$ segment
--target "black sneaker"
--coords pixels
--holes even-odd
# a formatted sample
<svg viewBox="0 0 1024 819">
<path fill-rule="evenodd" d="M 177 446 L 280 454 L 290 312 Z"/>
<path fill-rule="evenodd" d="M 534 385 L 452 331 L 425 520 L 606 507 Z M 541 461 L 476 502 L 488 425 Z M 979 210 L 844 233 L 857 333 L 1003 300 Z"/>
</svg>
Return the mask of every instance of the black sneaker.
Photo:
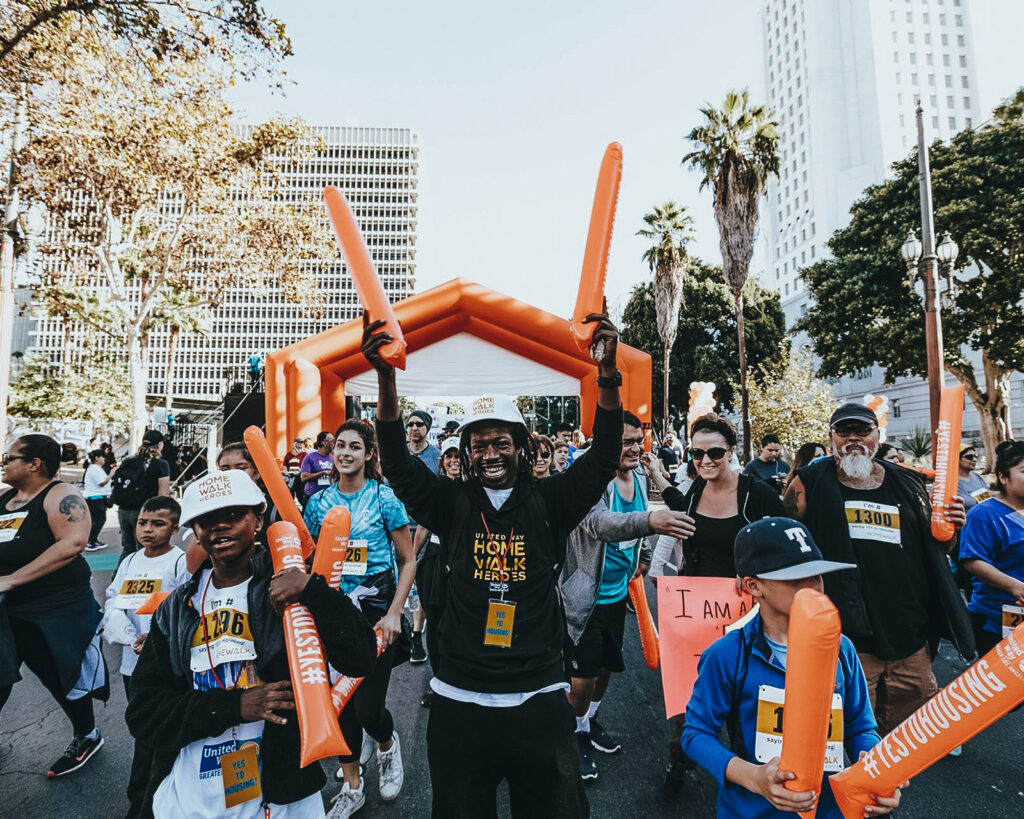
<svg viewBox="0 0 1024 819">
<path fill-rule="evenodd" d="M 607 754 L 612 754 L 618 752 L 621 748 L 621 744 L 610 735 L 600 724 L 595 717 L 590 717 L 590 733 L 592 746 L 596 749 Z"/>
<path fill-rule="evenodd" d="M 588 732 L 576 732 L 576 737 L 578 745 L 580 761 L 580 771 L 581 779 L 586 780 L 596 779 L 598 776 L 598 771 L 592 755 L 591 734 Z"/>
<path fill-rule="evenodd" d="M 76 736 L 69 745 L 61 758 L 54 763 L 47 772 L 47 777 L 57 777 L 68 774 L 84 766 L 88 761 L 104 744 L 102 736 L 98 735 L 94 740 L 83 736 Z"/>
<path fill-rule="evenodd" d="M 434 693 L 431 689 L 427 689 L 423 695 L 421 699 L 421 706 L 427 708 L 431 707 L 433 697 Z"/>
<path fill-rule="evenodd" d="M 423 645 L 422 632 L 417 632 L 413 631 L 411 641 L 412 645 L 410 659 L 410 663 L 415 664 L 419 664 L 425 662 L 427 658 L 427 654 Z"/>
</svg>

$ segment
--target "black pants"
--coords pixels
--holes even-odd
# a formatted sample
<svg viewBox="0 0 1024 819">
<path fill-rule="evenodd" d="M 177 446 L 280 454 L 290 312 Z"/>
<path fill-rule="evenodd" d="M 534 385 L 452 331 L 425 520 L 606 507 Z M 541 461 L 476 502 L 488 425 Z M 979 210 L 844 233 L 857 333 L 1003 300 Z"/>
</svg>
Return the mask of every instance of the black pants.
<svg viewBox="0 0 1024 819">
<path fill-rule="evenodd" d="M 125 819 L 135 819 L 146 815 L 145 806 L 145 795 L 151 769 L 154 763 L 154 753 L 152 749 L 135 739 L 133 755 L 126 792 L 130 804 Z M 131 677 L 122 675 L 126 694 L 126 700 L 130 699 L 131 693 Z"/>
<path fill-rule="evenodd" d="M 520 706 L 507 708 L 489 707 L 456 701 L 436 694 L 431 705 L 427 735 L 428 757 L 433 793 L 432 815 L 437 819 L 485 819 L 496 816 L 496 790 L 502 780 L 508 780 L 512 817 L 583 819 L 589 816 L 589 804 L 580 778 L 578 749 L 574 735 L 576 718 L 563 690 L 534 695 Z"/>
<path fill-rule="evenodd" d="M 106 522 L 107 512 L 106 499 L 102 498 L 91 498 L 87 499 L 87 503 L 90 513 L 92 522 L 89 537 L 89 543 L 97 542 L 101 531 Z"/>
<path fill-rule="evenodd" d="M 347 756 L 338 756 L 339 761 L 343 763 L 359 761 L 363 730 L 377 742 L 383 743 L 390 739 L 394 731 L 393 717 L 386 707 L 386 698 L 392 669 L 395 647 L 393 643 L 385 652 L 378 657 L 373 671 L 363 680 L 342 712 L 339 721 L 342 733 L 351 753 Z"/>
<path fill-rule="evenodd" d="M 71 722 L 75 736 L 81 736 L 92 732 L 95 727 L 92 699 L 89 695 L 76 700 L 68 700 L 58 675 L 56 664 L 40 628 L 33 623 L 11 617 L 10 627 L 14 640 L 18 657 L 37 677 L 54 698 Z M 7 701 L 13 689 L 13 684 L 0 688 L 0 711 Z"/>
</svg>

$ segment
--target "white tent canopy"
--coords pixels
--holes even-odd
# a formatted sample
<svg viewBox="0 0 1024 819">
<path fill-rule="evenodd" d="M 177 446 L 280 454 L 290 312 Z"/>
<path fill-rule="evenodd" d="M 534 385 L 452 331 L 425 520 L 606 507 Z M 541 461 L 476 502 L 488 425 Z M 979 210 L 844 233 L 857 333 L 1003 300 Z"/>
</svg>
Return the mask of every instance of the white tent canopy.
<svg viewBox="0 0 1024 819">
<path fill-rule="evenodd" d="M 464 332 L 449 337 L 407 355 L 406 370 L 395 370 L 399 395 L 414 396 L 426 395 L 475 396 L 489 392 L 517 395 L 579 395 L 579 380 L 575 378 Z M 369 396 L 377 395 L 377 375 L 372 369 L 345 380 L 346 394 Z"/>
</svg>

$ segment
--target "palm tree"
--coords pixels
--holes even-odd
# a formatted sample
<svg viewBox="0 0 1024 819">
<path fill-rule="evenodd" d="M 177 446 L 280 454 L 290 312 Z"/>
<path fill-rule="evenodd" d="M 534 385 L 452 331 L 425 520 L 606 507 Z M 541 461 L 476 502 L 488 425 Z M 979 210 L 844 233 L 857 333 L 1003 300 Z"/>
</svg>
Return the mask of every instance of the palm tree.
<svg viewBox="0 0 1024 819">
<path fill-rule="evenodd" d="M 762 105 L 750 107 L 747 91 L 729 91 L 720 110 L 709 106 L 700 110 L 705 118 L 704 124 L 693 129 L 687 137 L 696 147 L 681 162 L 697 168 L 703 173 L 701 189 L 711 184 L 714 195 L 714 211 L 719 230 L 724 275 L 734 299 L 737 322 L 744 459 L 749 462 L 751 454 L 743 300 L 742 292 L 748 276 L 759 218 L 758 200 L 765 193 L 770 176 L 779 174 L 778 127 L 774 111 Z"/>
<path fill-rule="evenodd" d="M 638 231 L 636 235 L 652 240 L 652 244 L 642 255 L 654 276 L 654 288 L 657 328 L 664 347 L 663 370 L 663 397 L 662 436 L 667 431 L 669 422 L 669 367 L 670 353 L 676 337 L 688 255 L 686 245 L 693 237 L 691 225 L 693 220 L 681 206 L 669 201 L 642 217 L 647 227 Z"/>
</svg>

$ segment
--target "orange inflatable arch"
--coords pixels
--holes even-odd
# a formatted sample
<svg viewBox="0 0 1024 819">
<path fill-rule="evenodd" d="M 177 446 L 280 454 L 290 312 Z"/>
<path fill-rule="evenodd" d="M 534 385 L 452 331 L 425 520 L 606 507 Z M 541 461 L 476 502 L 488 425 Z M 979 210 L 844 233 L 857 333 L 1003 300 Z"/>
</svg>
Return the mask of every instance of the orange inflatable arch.
<svg viewBox="0 0 1024 819">
<path fill-rule="evenodd" d="M 597 396 L 596 365 L 575 343 L 569 321 L 475 283 L 455 279 L 393 305 L 403 329 L 410 359 L 407 374 L 398 373 L 400 394 L 404 377 L 431 375 L 417 371 L 416 353 L 457 338 L 475 340 L 542 366 L 567 379 L 575 380 L 581 403 L 581 422 L 585 435 L 590 433 Z M 296 436 L 314 438 L 322 429 L 333 430 L 345 420 L 346 383 L 365 375 L 371 369 L 361 353 L 362 320 L 357 318 L 266 356 L 266 436 L 274 453 L 285 453 Z M 617 359 L 623 382 L 621 390 L 623 405 L 648 423 L 651 419 L 652 365 L 650 355 L 620 342 Z M 451 395 L 474 395 L 489 392 L 524 394 L 522 390 L 508 389 L 504 366 L 476 376 L 472 387 Z M 409 395 L 442 395 L 449 390 L 421 388 Z M 363 387 L 352 394 L 372 394 L 377 390 Z M 533 394 L 557 394 L 539 387 Z M 462 349 L 479 352 L 480 344 L 471 345 Z M 480 362 L 465 361 L 467 368 Z"/>
</svg>

